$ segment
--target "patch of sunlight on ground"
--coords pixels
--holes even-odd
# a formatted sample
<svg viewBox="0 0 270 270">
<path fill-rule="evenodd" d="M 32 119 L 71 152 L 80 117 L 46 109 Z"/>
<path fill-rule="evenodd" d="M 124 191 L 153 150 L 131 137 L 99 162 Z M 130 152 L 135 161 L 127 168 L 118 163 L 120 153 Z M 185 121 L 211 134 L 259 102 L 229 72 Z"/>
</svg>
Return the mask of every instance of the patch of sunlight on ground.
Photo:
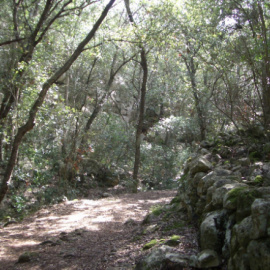
<svg viewBox="0 0 270 270">
<path fill-rule="evenodd" d="M 31 240 L 31 241 L 24 240 L 23 242 L 14 242 L 6 246 L 8 247 L 17 248 L 25 246 L 29 247 L 31 246 L 35 246 L 41 242 Z"/>
</svg>

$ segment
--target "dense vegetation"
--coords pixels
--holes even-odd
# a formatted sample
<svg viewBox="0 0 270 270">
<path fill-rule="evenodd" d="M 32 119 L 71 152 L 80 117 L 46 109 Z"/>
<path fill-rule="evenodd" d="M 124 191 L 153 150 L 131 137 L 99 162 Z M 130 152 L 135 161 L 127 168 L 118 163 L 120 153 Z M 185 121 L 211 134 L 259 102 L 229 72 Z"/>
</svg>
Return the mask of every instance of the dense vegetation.
<svg viewBox="0 0 270 270">
<path fill-rule="evenodd" d="M 119 176 L 124 184 L 135 190 L 143 183 L 146 187 L 162 188 L 172 186 L 179 175 L 181 166 L 194 145 L 206 139 L 211 140 L 219 133 L 234 130 L 255 130 L 267 138 L 270 131 L 270 4 L 265 0 L 208 0 L 204 1 L 166 0 L 155 1 L 115 0 L 108 1 L 98 0 L 2 0 L 1 10 L 0 47 L 1 62 L 0 69 L 0 156 L 1 177 L 0 202 L 4 199 L 7 193 L 12 204 L 19 213 L 28 205 L 43 202 L 49 203 L 63 195 L 72 199 L 95 185 L 95 181 L 103 182 L 113 178 L 113 184 L 117 183 Z"/>
</svg>

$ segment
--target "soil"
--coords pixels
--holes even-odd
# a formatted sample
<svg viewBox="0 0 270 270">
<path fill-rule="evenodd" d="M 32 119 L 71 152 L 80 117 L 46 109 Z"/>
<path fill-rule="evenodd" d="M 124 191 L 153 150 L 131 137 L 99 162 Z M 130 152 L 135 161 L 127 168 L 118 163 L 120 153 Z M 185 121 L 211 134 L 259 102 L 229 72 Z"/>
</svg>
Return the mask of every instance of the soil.
<svg viewBox="0 0 270 270">
<path fill-rule="evenodd" d="M 31 216 L 26 218 L 21 222 L 13 224 L 0 228 L 0 269 L 5 270 L 13 269 L 34 270 L 42 269 L 51 270 L 107 270 L 133 269 L 137 260 L 147 252 L 142 250 L 143 245 L 153 239 L 166 239 L 175 233 L 181 236 L 179 245 L 175 247 L 176 251 L 189 255 L 194 254 L 198 251 L 196 230 L 191 224 L 185 223 L 180 226 L 175 226 L 175 219 L 185 221 L 185 216 L 170 216 L 166 218 L 163 213 L 155 217 L 153 214 L 150 223 L 142 222 L 152 206 L 168 203 L 175 195 L 176 191 L 149 191 L 135 194 L 104 194 L 107 198 L 96 198 L 97 192 L 90 194 L 89 198 L 63 202 L 40 210 Z"/>
</svg>

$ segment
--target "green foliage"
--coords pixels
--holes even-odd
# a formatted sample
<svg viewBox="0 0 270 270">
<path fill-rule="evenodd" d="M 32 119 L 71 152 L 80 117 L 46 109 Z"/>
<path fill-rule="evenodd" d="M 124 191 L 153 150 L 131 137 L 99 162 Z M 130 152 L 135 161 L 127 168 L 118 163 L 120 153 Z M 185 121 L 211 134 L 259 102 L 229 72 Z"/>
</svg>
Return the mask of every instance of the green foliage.
<svg viewBox="0 0 270 270">
<path fill-rule="evenodd" d="M 22 195 L 16 195 L 14 194 L 11 198 L 11 204 L 14 209 L 15 209 L 16 213 L 21 213 L 25 210 L 27 206 L 26 207 L 27 199 Z"/>
<path fill-rule="evenodd" d="M 27 202 L 23 195 L 29 187 L 34 191 L 36 187 L 44 197 L 43 202 L 52 203 L 55 197 L 67 196 L 72 198 L 77 196 L 75 176 L 79 173 L 84 174 L 80 165 L 83 158 L 90 158 L 110 169 L 116 168 L 130 174 L 133 169 L 135 141 L 141 82 L 141 67 L 139 61 L 138 41 L 142 41 L 147 51 L 148 79 L 145 109 L 145 136 L 141 145 L 140 177 L 146 189 L 177 188 L 181 168 L 192 150 L 192 142 L 199 141 L 203 127 L 207 136 L 214 137 L 215 133 L 234 129 L 259 127 L 253 143 L 258 143 L 266 134 L 261 123 L 268 122 L 269 94 L 266 89 L 268 76 L 266 72 L 269 60 L 267 55 L 269 40 L 269 3 L 252 0 L 242 5 L 236 2 L 207 0 L 208 1 L 170 1 L 133 1 L 130 8 L 136 11 L 136 27 L 128 23 L 124 6 L 118 5 L 112 9 L 93 40 L 69 70 L 50 89 L 45 102 L 36 116 L 34 129 L 29 132 L 22 142 L 11 185 L 14 207 L 22 212 Z M 7 94 L 12 94 L 14 101 L 6 118 L 0 121 L 0 163 L 6 165 L 11 152 L 13 140 L 20 126 L 24 124 L 37 97 L 47 79 L 65 62 L 94 23 L 103 6 L 81 0 L 71 1 L 64 14 L 55 20 L 46 34 L 38 33 L 36 40 L 41 39 L 29 57 L 25 58 L 31 45 L 32 33 L 40 18 L 46 1 L 19 1 L 16 7 L 8 0 L 2 0 L 0 15 L 0 43 L 12 40 L 19 35 L 23 40 L 0 46 L 0 109 L 6 107 Z M 221 152 L 222 157 L 230 157 L 232 148 L 238 141 L 231 139 L 216 141 L 216 152 Z M 269 159 L 269 144 L 262 151 L 252 150 L 248 157 L 254 162 L 262 158 Z M 65 1 L 59 1 L 50 12 L 41 29 L 43 31 Z M 98 108 L 98 112 L 90 129 L 86 130 L 87 122 Z M 117 71 L 114 81 L 110 82 L 111 75 Z M 67 173 L 60 174 L 62 164 Z M 259 5 L 262 5 L 262 13 L 259 17 Z M 181 176 L 180 182 L 185 181 L 185 176 Z M 130 180 L 126 185 L 134 185 Z M 132 56 L 132 61 L 126 61 Z"/>
</svg>

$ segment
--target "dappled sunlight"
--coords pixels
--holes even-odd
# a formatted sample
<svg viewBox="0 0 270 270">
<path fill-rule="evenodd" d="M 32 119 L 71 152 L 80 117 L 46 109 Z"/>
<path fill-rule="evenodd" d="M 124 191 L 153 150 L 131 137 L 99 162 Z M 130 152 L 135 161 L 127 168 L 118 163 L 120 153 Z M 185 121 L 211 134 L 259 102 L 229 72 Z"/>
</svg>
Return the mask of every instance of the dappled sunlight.
<svg viewBox="0 0 270 270">
<path fill-rule="evenodd" d="M 90 234 L 90 238 L 94 243 L 109 233 L 112 237 L 115 234 L 122 234 L 125 228 L 122 224 L 131 219 L 135 222 L 141 222 L 152 205 L 168 202 L 173 198 L 174 192 L 151 192 L 148 193 L 128 194 L 96 200 L 85 199 L 70 201 L 40 210 L 35 215 L 25 219 L 22 223 L 12 224 L 0 230 L 0 243 L 1 247 L 0 256 L 0 260 L 10 261 L 11 265 L 15 263 L 19 255 L 26 251 L 31 250 L 41 249 L 44 247 L 39 243 L 53 239 L 54 242 L 60 241 L 60 248 L 62 241 L 66 241 L 65 237 L 68 239 L 80 234 L 80 229 L 85 233 Z M 67 267 L 58 269 L 69 269 Z M 55 248 L 57 250 L 58 243 Z M 21 269 L 28 269 L 26 268 L 18 268 Z"/>
</svg>

